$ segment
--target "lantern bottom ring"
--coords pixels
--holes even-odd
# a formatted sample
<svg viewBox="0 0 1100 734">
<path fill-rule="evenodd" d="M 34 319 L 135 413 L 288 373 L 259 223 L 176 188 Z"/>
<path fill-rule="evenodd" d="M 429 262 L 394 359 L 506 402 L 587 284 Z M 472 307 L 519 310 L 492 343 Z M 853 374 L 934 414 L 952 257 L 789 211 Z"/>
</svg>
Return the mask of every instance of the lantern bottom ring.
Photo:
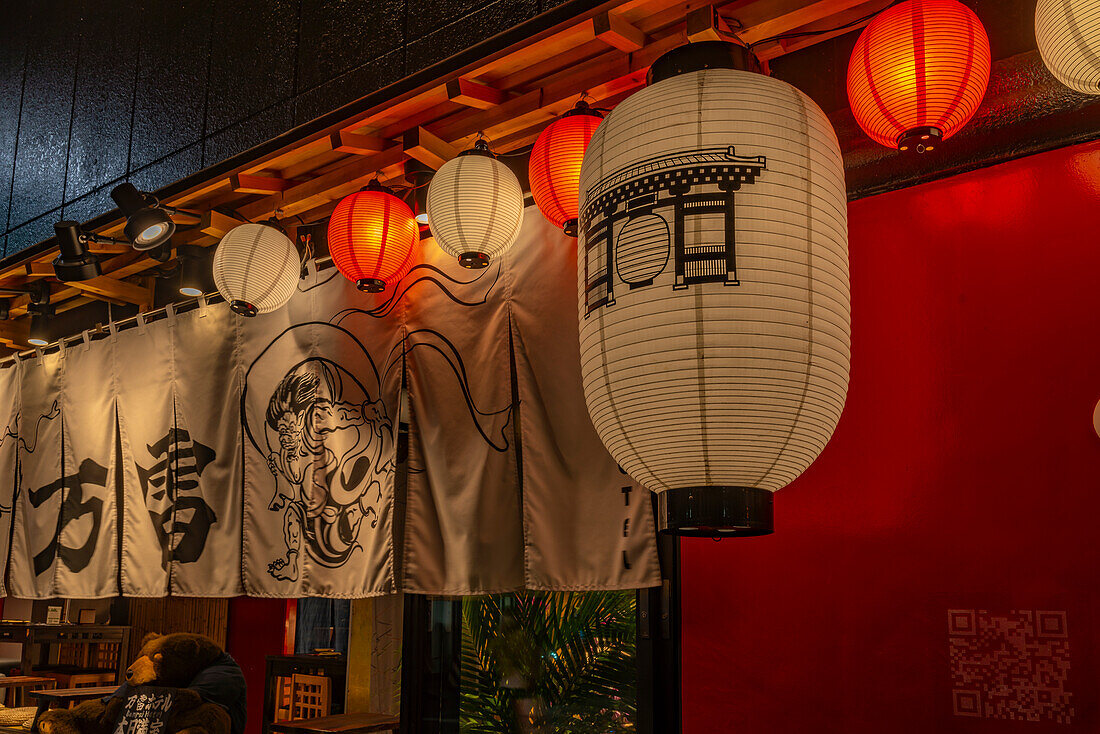
<svg viewBox="0 0 1100 734">
<path fill-rule="evenodd" d="M 563 225 L 563 230 L 564 234 L 570 237 L 578 237 L 578 225 L 579 223 L 577 218 L 572 218 L 565 221 Z"/>
<path fill-rule="evenodd" d="M 232 300 L 230 303 L 230 310 L 237 314 L 248 317 L 255 317 L 258 313 L 258 309 L 254 304 L 241 300 Z"/>
<path fill-rule="evenodd" d="M 774 533 L 773 492 L 753 487 L 719 486 L 715 487 L 694 487 L 673 489 L 658 493 L 658 529 L 665 534 L 680 536 L 716 538 L 758 536 Z"/>
<path fill-rule="evenodd" d="M 385 291 L 385 281 L 380 279 L 372 278 L 363 278 L 356 281 L 356 286 L 358 290 L 373 293 L 379 293 Z"/>
<path fill-rule="evenodd" d="M 468 269 L 481 269 L 487 267 L 490 261 L 489 256 L 483 253 L 474 252 L 463 253 L 458 256 L 458 261 L 461 266 Z"/>
<path fill-rule="evenodd" d="M 903 152 L 912 151 L 922 153 L 933 150 L 942 138 L 942 129 L 932 126 L 922 126 L 907 130 L 898 137 L 898 149 Z"/>
</svg>

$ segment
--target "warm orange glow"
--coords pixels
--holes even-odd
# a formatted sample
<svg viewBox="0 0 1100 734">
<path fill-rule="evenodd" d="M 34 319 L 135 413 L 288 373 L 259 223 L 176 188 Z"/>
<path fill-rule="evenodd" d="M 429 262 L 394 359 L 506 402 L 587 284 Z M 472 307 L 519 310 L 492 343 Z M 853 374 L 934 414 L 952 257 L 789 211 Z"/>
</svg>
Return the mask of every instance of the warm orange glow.
<svg viewBox="0 0 1100 734">
<path fill-rule="evenodd" d="M 558 227 L 565 227 L 566 223 L 578 218 L 579 179 L 584 153 L 595 130 L 601 121 L 600 117 L 579 106 L 575 110 L 551 123 L 538 137 L 531 152 L 529 167 L 530 186 L 535 203 L 546 218 Z"/>
<path fill-rule="evenodd" d="M 985 29 L 973 11 L 956 0 L 908 0 L 882 12 L 862 32 L 852 53 L 847 76 L 848 95 L 854 116 L 862 128 L 871 138 L 888 147 L 905 149 L 916 145 L 931 151 L 933 146 L 924 141 L 949 138 L 971 119 L 984 95 L 990 74 L 990 49 Z"/>
<path fill-rule="evenodd" d="M 419 237 L 419 228 L 408 205 L 388 191 L 380 187 L 367 189 L 351 194 L 339 202 L 330 219 L 328 227 L 328 245 L 334 263 L 341 273 L 363 290 L 379 291 L 398 282 L 410 269 Z"/>
</svg>

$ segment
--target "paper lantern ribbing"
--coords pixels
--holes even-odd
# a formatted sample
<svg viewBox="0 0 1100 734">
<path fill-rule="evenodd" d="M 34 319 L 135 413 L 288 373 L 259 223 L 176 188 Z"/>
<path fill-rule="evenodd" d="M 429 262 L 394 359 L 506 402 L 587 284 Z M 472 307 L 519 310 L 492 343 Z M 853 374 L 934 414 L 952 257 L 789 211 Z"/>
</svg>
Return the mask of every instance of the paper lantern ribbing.
<svg viewBox="0 0 1100 734">
<path fill-rule="evenodd" d="M 937 140 L 949 138 L 971 119 L 985 94 L 990 72 L 990 49 L 985 29 L 973 11 L 956 0 L 907 0 L 885 10 L 873 19 L 860 35 L 851 56 L 847 76 L 847 89 L 852 111 L 861 128 L 874 140 L 890 148 L 921 152 L 934 149 Z"/>
<path fill-rule="evenodd" d="M 482 268 L 487 266 L 492 258 L 500 256 L 513 244 L 518 236 L 523 217 L 523 191 L 514 173 L 491 154 L 486 143 L 479 140 L 472 149 L 465 151 L 439 168 L 429 184 L 426 200 L 426 210 L 430 228 L 441 249 L 458 258 L 459 264 L 467 268 Z"/>
<path fill-rule="evenodd" d="M 567 113 L 550 124 L 538 137 L 532 149 L 529 164 L 529 177 L 532 194 L 535 203 L 546 218 L 571 236 L 576 236 L 578 210 L 580 170 L 584 154 L 591 139 L 603 116 L 592 110 L 583 100 Z"/>
<path fill-rule="evenodd" d="M 411 268 L 415 249 L 419 241 L 419 228 L 408 205 L 393 194 L 391 190 L 372 181 L 367 187 L 342 199 L 331 215 L 327 231 L 329 250 L 337 269 L 360 290 L 371 292 L 382 292 L 387 286 L 396 284 Z"/>
<path fill-rule="evenodd" d="M 295 293 L 301 272 L 301 258 L 293 242 L 280 230 L 266 224 L 250 223 L 237 226 L 225 234 L 217 247 L 213 260 L 213 274 L 216 287 L 235 313 L 250 316 L 271 312 L 285 305 Z"/>
<path fill-rule="evenodd" d="M 1087 94 L 1100 95 L 1100 4 L 1093 0 L 1038 0 L 1035 14 L 1035 31 L 1038 48 L 1045 64 L 1052 74 L 1062 83 L 1073 90 Z"/>
<path fill-rule="evenodd" d="M 849 296 L 845 180 L 838 142 L 828 119 L 808 97 L 787 83 L 737 68 L 750 68 L 747 55 L 726 44 L 708 42 L 681 47 L 653 65 L 650 86 L 620 103 L 595 132 L 582 166 L 578 258 L 581 369 L 586 400 L 594 426 L 611 455 L 633 478 L 660 495 L 661 503 L 717 499 L 718 506 L 739 508 L 739 515 L 707 523 L 710 530 L 733 535 L 771 532 L 771 493 L 792 481 L 818 456 L 833 432 L 845 401 L 849 361 Z M 687 534 L 704 530 L 693 523 L 664 529 Z"/>
</svg>

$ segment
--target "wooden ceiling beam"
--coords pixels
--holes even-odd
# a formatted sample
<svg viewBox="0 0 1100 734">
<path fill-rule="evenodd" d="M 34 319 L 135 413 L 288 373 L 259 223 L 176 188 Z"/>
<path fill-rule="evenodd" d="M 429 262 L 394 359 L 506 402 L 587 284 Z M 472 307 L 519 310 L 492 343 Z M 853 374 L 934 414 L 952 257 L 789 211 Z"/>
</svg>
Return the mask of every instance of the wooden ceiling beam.
<svg viewBox="0 0 1100 734">
<path fill-rule="evenodd" d="M 367 155 L 380 152 L 393 145 L 391 141 L 378 136 L 368 135 L 346 131 L 336 131 L 330 137 L 330 144 L 333 151 L 358 155 Z"/>
<path fill-rule="evenodd" d="M 107 276 L 101 276 L 90 280 L 71 282 L 72 286 L 85 293 L 104 298 L 142 306 L 146 306 L 152 303 L 152 289 L 143 287 Z"/>
<path fill-rule="evenodd" d="M 685 30 L 688 40 L 692 42 L 713 41 L 736 41 L 737 37 L 724 18 L 720 15 L 716 6 L 712 4 L 694 9 L 687 14 L 685 21 Z"/>
<path fill-rule="evenodd" d="M 646 34 L 619 15 L 610 11 L 595 15 L 591 20 L 594 37 L 599 40 L 625 53 L 631 53 L 640 49 L 646 45 Z"/>
<path fill-rule="evenodd" d="M 448 97 L 452 102 L 477 109 L 489 109 L 502 103 L 507 99 L 508 95 L 496 88 L 467 78 L 458 78 L 447 83 L 446 88 Z"/>
<path fill-rule="evenodd" d="M 240 173 L 230 176 L 230 183 L 232 191 L 239 194 L 257 194 L 268 195 L 284 191 L 295 184 L 291 181 L 280 177 L 266 176 Z"/>
<path fill-rule="evenodd" d="M 246 221 L 241 220 L 213 209 L 210 209 L 202 214 L 198 227 L 198 231 L 205 235 L 219 239 L 224 236 L 227 232 Z"/>
<path fill-rule="evenodd" d="M 419 161 L 428 167 L 436 170 L 449 160 L 457 156 L 460 150 L 430 131 L 422 127 L 416 127 L 405 132 L 402 141 L 402 147 L 405 155 Z"/>
</svg>

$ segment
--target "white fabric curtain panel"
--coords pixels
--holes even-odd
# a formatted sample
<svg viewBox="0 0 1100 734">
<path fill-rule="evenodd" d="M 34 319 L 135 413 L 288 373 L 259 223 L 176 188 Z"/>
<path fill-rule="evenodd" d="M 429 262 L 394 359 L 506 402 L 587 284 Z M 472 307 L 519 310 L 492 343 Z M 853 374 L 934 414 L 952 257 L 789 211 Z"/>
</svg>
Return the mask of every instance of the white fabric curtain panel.
<svg viewBox="0 0 1100 734">
<path fill-rule="evenodd" d="M 657 585 L 659 576 L 649 495 L 631 482 L 605 451 L 587 417 L 580 380 L 575 308 L 575 243 L 537 216 L 529 216 L 513 249 L 479 272 L 462 268 L 431 241 L 421 243 L 420 264 L 385 294 L 362 294 L 333 269 L 308 273 L 285 308 L 245 320 L 220 303 L 166 315 L 57 352 L 41 353 L 0 371 L 0 416 L 7 428 L 0 446 L 0 523 L 13 522 L 9 590 L 20 597 L 102 597 L 120 592 L 129 596 L 369 597 L 404 591 L 455 596 L 532 589 L 617 589 Z M 116 527 L 116 497 L 122 502 L 122 528 Z M 123 464 L 115 467 L 116 435 Z"/>
<path fill-rule="evenodd" d="M 18 424 L 21 392 L 19 388 L 21 371 L 16 364 L 9 368 L 0 370 L 0 425 L 3 431 L 0 435 L 0 559 L 7 559 L 10 551 L 10 543 L 14 510 L 14 501 L 17 476 L 17 449 L 19 437 Z M 7 595 L 5 579 L 6 574 L 0 573 L 0 595 Z"/>
</svg>

